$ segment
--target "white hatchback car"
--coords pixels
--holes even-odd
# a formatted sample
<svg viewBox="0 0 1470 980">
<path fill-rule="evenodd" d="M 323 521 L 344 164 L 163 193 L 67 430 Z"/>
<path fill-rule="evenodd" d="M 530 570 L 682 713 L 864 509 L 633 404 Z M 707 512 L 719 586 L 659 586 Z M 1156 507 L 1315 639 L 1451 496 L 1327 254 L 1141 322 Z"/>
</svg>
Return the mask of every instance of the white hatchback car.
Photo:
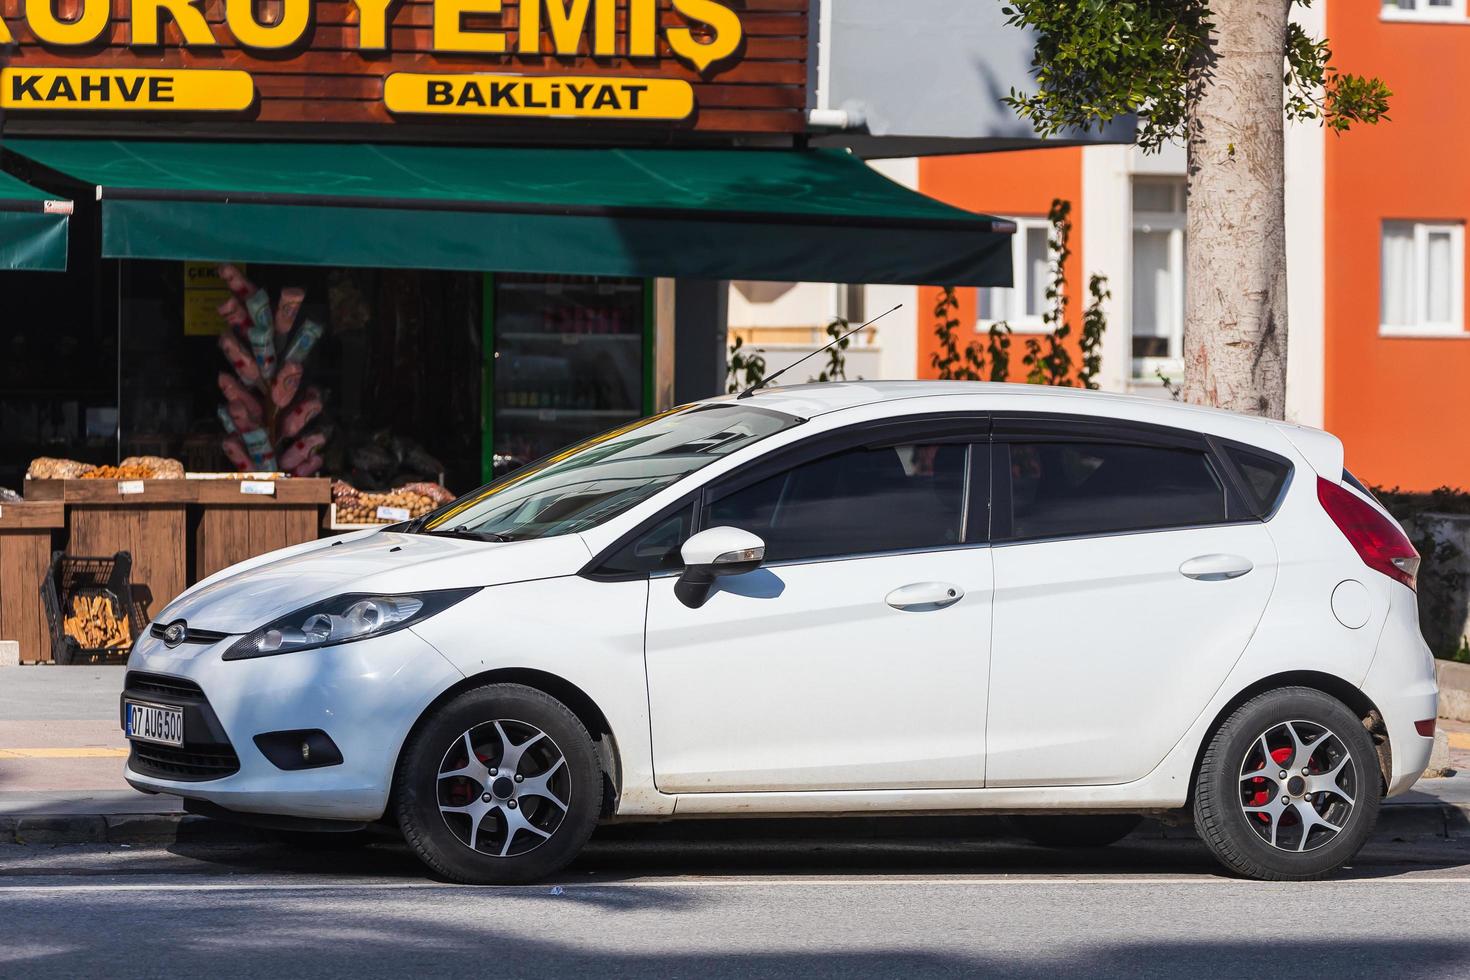
<svg viewBox="0 0 1470 980">
<path fill-rule="evenodd" d="M 557 871 L 576 855 L 599 820 L 696 816 L 1001 812 L 1040 842 L 1101 845 L 1124 835 L 1143 813 L 1193 820 L 1205 844 L 1232 871 L 1257 878 L 1308 879 L 1332 872 L 1353 856 L 1373 828 L 1381 797 L 1406 791 L 1428 762 L 1438 699 L 1431 657 L 1417 626 L 1414 550 L 1396 523 L 1344 469 L 1341 443 L 1323 431 L 1159 401 L 1029 386 L 944 383 L 850 383 L 786 388 L 692 404 L 622 427 L 529 466 L 416 521 L 285 549 L 217 573 L 170 603 L 132 652 L 121 706 L 135 788 L 182 797 L 192 811 L 314 833 L 395 822 L 414 851 L 440 875 L 466 882 L 527 882 Z"/>
</svg>

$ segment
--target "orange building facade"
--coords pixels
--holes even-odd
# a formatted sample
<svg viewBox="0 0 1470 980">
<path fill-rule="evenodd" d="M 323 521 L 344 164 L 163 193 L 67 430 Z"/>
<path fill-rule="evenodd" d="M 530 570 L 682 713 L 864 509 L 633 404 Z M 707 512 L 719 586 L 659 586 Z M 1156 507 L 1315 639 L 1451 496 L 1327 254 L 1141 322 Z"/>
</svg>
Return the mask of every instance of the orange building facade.
<svg viewBox="0 0 1470 980">
<path fill-rule="evenodd" d="M 1470 17 L 1462 0 L 1322 0 L 1296 12 L 1310 36 L 1328 37 L 1340 70 L 1383 78 L 1393 92 L 1389 120 L 1336 136 L 1315 125 L 1287 126 L 1287 215 L 1290 330 L 1288 416 L 1327 429 L 1344 440 L 1349 468 L 1369 484 L 1424 491 L 1443 485 L 1470 489 L 1470 389 L 1460 380 L 1470 375 L 1470 337 L 1465 321 L 1467 269 L 1463 227 L 1470 216 L 1470 95 Z M 1073 202 L 1072 257 L 1066 270 L 1074 338 L 1089 274 L 1107 274 L 1112 293 L 1103 348 L 1103 388 L 1169 397 L 1159 375 L 1176 380 L 1183 293 L 1183 153 L 1174 149 L 1150 156 L 1120 145 L 921 159 L 917 189 L 960 206 L 1025 221 L 1043 220 L 1054 197 Z M 920 289 L 915 374 L 933 378 L 932 289 Z M 962 289 L 960 318 L 969 339 L 985 340 L 985 296 Z M 1028 329 L 1022 316 L 1013 347 L 1012 378 L 1024 376 L 1019 359 Z M 1018 286 L 1028 287 L 1025 250 L 1017 243 Z M 1012 295 L 1002 311 L 1021 311 L 1025 297 Z"/>
</svg>

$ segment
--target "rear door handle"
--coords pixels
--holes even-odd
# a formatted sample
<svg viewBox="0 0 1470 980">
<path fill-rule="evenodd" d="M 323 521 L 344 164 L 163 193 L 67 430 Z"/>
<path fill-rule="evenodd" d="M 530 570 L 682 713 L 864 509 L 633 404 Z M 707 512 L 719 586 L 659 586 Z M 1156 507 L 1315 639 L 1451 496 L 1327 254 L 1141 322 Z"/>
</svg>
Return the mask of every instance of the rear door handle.
<svg viewBox="0 0 1470 980">
<path fill-rule="evenodd" d="M 1179 566 L 1179 572 L 1186 577 L 1202 581 L 1223 581 L 1243 576 L 1252 570 L 1253 566 L 1250 560 L 1242 556 L 1226 554 L 1207 554 L 1187 560 Z"/>
<path fill-rule="evenodd" d="M 886 603 L 896 609 L 911 611 L 920 611 L 928 609 L 942 609 L 959 601 L 965 595 L 961 588 L 953 584 L 940 582 L 923 582 L 911 584 L 895 589 L 886 596 Z"/>
</svg>

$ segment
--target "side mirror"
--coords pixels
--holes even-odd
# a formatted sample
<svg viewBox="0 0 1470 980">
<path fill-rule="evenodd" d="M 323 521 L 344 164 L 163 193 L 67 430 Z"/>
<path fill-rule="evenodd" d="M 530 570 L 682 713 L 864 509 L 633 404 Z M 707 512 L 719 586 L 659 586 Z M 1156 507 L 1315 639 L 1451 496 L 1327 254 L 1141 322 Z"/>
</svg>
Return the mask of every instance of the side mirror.
<svg viewBox="0 0 1470 980">
<path fill-rule="evenodd" d="M 689 608 L 700 608 L 707 600 L 716 577 L 747 573 L 759 567 L 764 559 L 765 547 L 763 540 L 753 533 L 733 527 L 723 526 L 704 530 L 690 537 L 680 549 L 685 568 L 675 586 L 675 596 Z"/>
</svg>

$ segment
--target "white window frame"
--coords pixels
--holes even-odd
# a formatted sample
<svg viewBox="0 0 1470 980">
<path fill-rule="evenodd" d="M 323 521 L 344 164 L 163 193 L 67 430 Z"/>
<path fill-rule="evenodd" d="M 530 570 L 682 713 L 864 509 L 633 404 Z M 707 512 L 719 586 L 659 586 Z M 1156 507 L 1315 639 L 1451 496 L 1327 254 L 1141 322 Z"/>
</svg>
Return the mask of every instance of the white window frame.
<svg viewBox="0 0 1470 980">
<path fill-rule="evenodd" d="M 1379 334 L 1388 337 L 1466 337 L 1464 326 L 1465 279 L 1464 270 L 1464 223 L 1451 221 L 1415 221 L 1411 219 L 1386 219 L 1380 223 L 1380 258 L 1379 307 L 1382 312 L 1382 292 L 1384 286 L 1381 262 L 1383 234 L 1388 225 L 1410 225 L 1413 230 L 1415 273 L 1414 305 L 1415 313 L 1412 324 L 1379 324 Z M 1449 232 L 1451 240 L 1451 317 L 1447 321 L 1431 322 L 1426 318 L 1429 294 L 1428 241 L 1430 234 Z"/>
<path fill-rule="evenodd" d="M 1165 357 L 1132 358 L 1132 308 L 1128 309 L 1130 334 L 1128 347 L 1134 381 L 1157 383 L 1157 372 L 1162 371 L 1167 377 L 1177 378 L 1183 375 L 1182 345 L 1185 274 L 1186 184 L 1182 179 L 1166 181 L 1172 188 L 1178 208 L 1166 212 L 1134 210 L 1130 204 L 1129 248 L 1130 294 L 1138 285 L 1131 280 L 1133 270 L 1131 253 L 1133 234 L 1139 231 L 1168 231 L 1169 263 L 1177 272 L 1174 278 L 1173 309 L 1180 311 L 1175 335 L 1169 338 L 1171 353 Z M 1149 181 L 1145 178 L 1135 180 L 1133 185 L 1150 182 L 1162 185 L 1163 181 Z"/>
<path fill-rule="evenodd" d="M 1009 287 L 979 287 L 984 288 L 1010 288 L 1018 306 L 1024 306 L 1024 299 L 1031 285 L 1027 280 L 1026 243 L 1028 230 L 1042 229 L 1046 232 L 1048 247 L 1049 269 L 1055 270 L 1057 254 L 1056 242 L 1053 237 L 1051 224 L 1045 217 L 1033 216 L 1020 217 L 1008 215 L 1004 220 L 1013 221 L 1017 227 L 1011 239 L 1012 251 L 1013 284 Z M 1023 313 L 1005 320 L 1015 333 L 1048 333 L 1050 329 L 1041 315 L 1028 316 Z M 977 291 L 977 303 L 975 332 L 986 333 L 998 320 L 986 319 L 979 316 L 979 294 Z"/>
<path fill-rule="evenodd" d="M 1428 0 L 1418 0 L 1416 9 L 1406 10 L 1390 4 L 1389 0 L 1382 0 L 1380 18 L 1385 21 L 1432 22 L 1444 23 L 1463 22 L 1467 19 L 1467 0 L 1453 0 L 1449 6 L 1428 6 Z"/>
</svg>

